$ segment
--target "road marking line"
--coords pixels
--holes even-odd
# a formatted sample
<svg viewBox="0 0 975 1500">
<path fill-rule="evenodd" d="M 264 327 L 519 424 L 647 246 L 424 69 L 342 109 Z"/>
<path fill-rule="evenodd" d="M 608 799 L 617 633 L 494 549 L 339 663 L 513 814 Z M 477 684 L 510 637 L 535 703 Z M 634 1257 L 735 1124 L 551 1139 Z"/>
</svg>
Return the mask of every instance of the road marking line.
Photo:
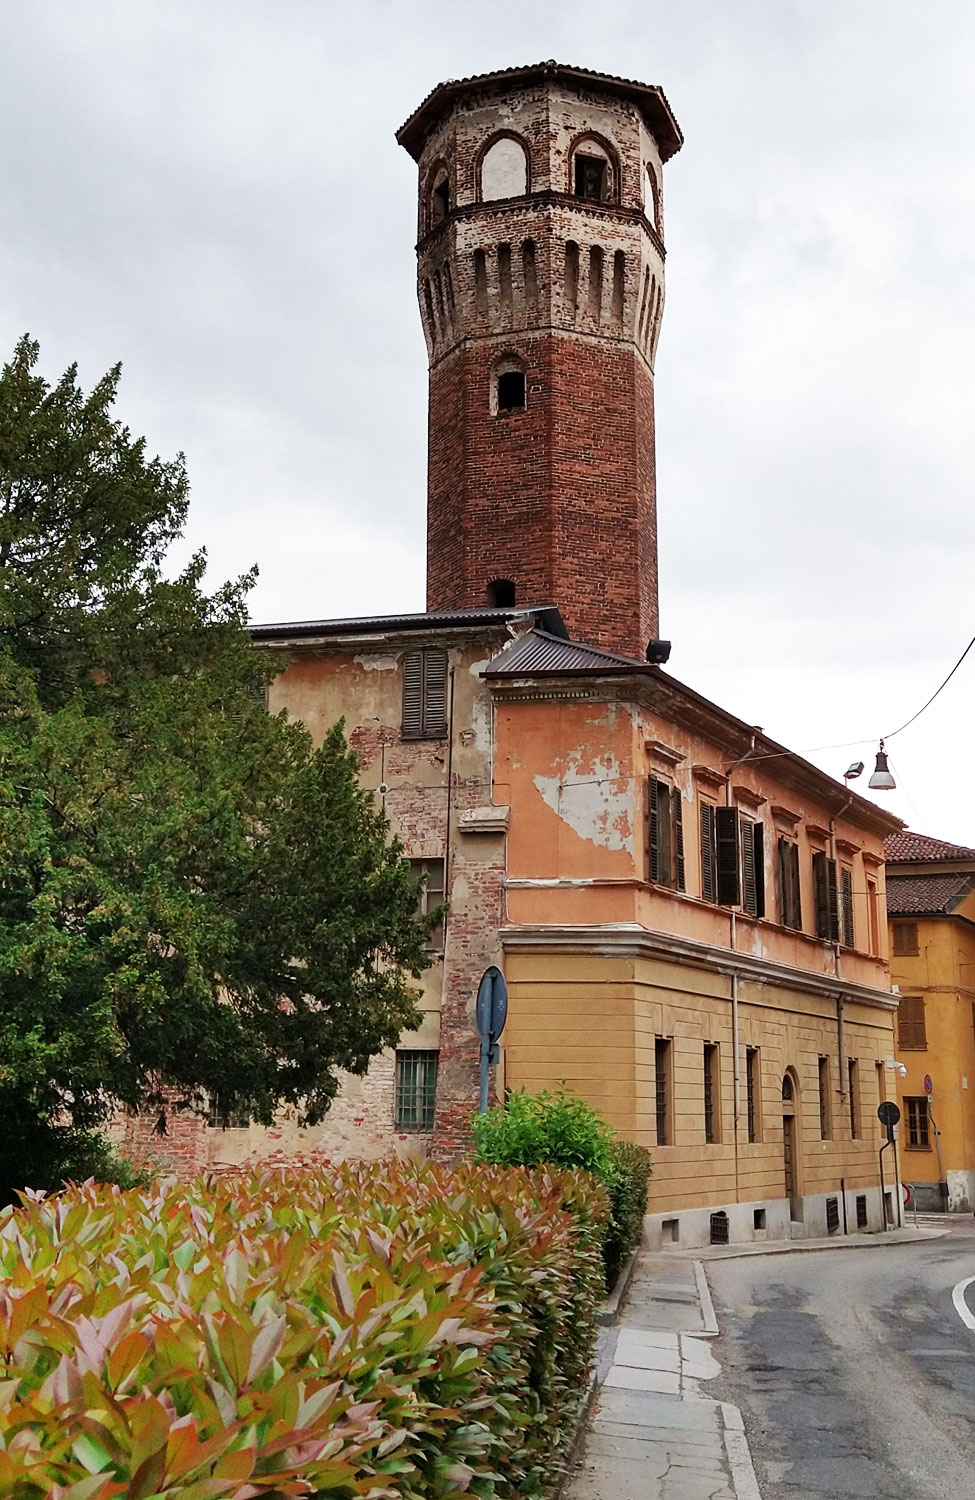
<svg viewBox="0 0 975 1500">
<path fill-rule="evenodd" d="M 969 1308 L 965 1300 L 964 1294 L 967 1287 L 975 1281 L 975 1276 L 971 1276 L 959 1282 L 953 1289 L 952 1298 L 955 1309 L 964 1325 L 975 1333 L 975 1316 Z"/>
</svg>

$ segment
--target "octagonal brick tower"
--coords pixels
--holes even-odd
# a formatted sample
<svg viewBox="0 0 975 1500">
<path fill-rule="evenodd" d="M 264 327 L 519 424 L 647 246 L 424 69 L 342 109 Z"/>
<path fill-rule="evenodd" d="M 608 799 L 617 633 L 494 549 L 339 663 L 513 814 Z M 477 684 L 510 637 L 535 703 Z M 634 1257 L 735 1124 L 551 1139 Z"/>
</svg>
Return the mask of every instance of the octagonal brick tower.
<svg viewBox="0 0 975 1500">
<path fill-rule="evenodd" d="M 418 293 L 429 358 L 428 561 L 427 606 L 430 610 L 551 602 L 560 607 L 572 637 L 637 657 L 658 633 L 653 367 L 664 299 L 662 167 L 683 139 L 661 89 L 548 62 L 438 85 L 396 135 L 419 166 Z"/>
</svg>

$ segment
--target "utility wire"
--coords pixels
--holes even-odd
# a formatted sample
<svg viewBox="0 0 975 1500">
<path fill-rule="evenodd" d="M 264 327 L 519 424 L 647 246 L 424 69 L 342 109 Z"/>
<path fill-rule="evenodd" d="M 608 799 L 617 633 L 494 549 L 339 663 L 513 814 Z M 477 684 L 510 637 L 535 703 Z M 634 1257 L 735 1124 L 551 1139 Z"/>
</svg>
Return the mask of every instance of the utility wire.
<svg viewBox="0 0 975 1500">
<path fill-rule="evenodd" d="M 953 676 L 975 644 L 975 636 L 973 636 L 960 657 L 946 677 L 936 690 L 920 709 L 898 729 L 883 737 L 886 740 L 901 732 L 914 722 L 937 697 Z"/>
</svg>

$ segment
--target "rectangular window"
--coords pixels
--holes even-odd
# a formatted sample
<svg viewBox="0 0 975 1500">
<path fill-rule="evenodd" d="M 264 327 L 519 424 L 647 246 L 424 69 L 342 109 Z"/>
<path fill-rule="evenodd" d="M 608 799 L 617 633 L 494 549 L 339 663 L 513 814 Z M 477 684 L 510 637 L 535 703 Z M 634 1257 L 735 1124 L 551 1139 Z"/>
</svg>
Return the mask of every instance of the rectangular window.
<svg viewBox="0 0 975 1500">
<path fill-rule="evenodd" d="M 447 695 L 447 652 L 438 648 L 427 648 L 406 653 L 404 659 L 403 680 L 402 735 L 405 739 L 444 738 L 447 733 L 446 703 Z"/>
<path fill-rule="evenodd" d="M 206 1122 L 209 1127 L 222 1130 L 233 1129 L 241 1129 L 249 1127 L 251 1120 L 249 1112 L 241 1106 L 228 1106 L 222 1103 L 219 1099 L 211 1098 L 208 1103 Z"/>
<path fill-rule="evenodd" d="M 720 1139 L 720 1083 L 719 1048 L 717 1044 L 705 1043 L 703 1050 L 704 1111 L 705 1142 L 710 1144 L 717 1143 Z"/>
<path fill-rule="evenodd" d="M 649 876 L 650 882 L 683 891 L 685 884 L 681 794 L 679 789 L 651 775 L 648 780 L 647 812 L 648 828 L 648 856 Z"/>
<path fill-rule="evenodd" d="M 395 1125 L 398 1130 L 432 1131 L 434 1121 L 436 1088 L 439 1053 L 435 1050 L 399 1050 L 396 1055 L 395 1094 Z"/>
<path fill-rule="evenodd" d="M 904 1101 L 906 1116 L 907 1135 L 906 1144 L 907 1149 L 930 1150 L 928 1103 L 927 1095 L 920 1097 L 906 1097 Z"/>
<path fill-rule="evenodd" d="M 870 952 L 876 955 L 880 953 L 879 915 L 877 880 L 867 877 L 866 882 L 869 925 Z"/>
<path fill-rule="evenodd" d="M 875 1062 L 875 1068 L 877 1083 L 877 1101 L 878 1105 L 886 1101 L 885 1064 L 881 1061 Z"/>
<path fill-rule="evenodd" d="M 425 916 L 444 903 L 445 860 L 441 859 L 413 859 L 409 861 L 412 876 L 418 885 L 417 902 L 418 913 Z M 429 943 L 432 952 L 442 952 L 444 947 L 445 927 L 442 919 L 430 934 Z"/>
<path fill-rule="evenodd" d="M 736 807 L 718 807 L 702 801 L 700 808 L 700 829 L 702 884 L 702 898 L 724 905 L 739 906 L 751 915 L 763 916 L 765 911 L 764 870 L 764 831 L 762 823 L 754 823 L 742 816 Z"/>
<path fill-rule="evenodd" d="M 759 1067 L 759 1049 L 748 1047 L 746 1051 L 746 1066 L 745 1070 L 747 1127 L 747 1139 L 751 1144 L 759 1139 L 760 1123 L 760 1105 L 759 1088 L 760 1084 Z"/>
<path fill-rule="evenodd" d="M 902 995 L 898 1004 L 897 1021 L 898 1050 L 923 1051 L 927 1050 L 925 1019 L 924 998 L 920 995 Z"/>
<path fill-rule="evenodd" d="M 802 928 L 799 868 L 799 852 L 798 845 L 787 838 L 779 837 L 777 845 L 778 855 L 779 895 L 780 918 L 782 925 L 798 930 Z"/>
<path fill-rule="evenodd" d="M 844 945 L 852 949 L 855 945 L 854 907 L 853 894 L 853 872 L 851 867 L 843 866 L 841 870 L 841 918 L 842 922 L 841 941 Z"/>
<path fill-rule="evenodd" d="M 672 1095 L 671 1057 L 672 1044 L 669 1038 L 656 1037 L 655 1042 L 655 1089 L 657 1146 L 671 1145 Z"/>
<path fill-rule="evenodd" d="M 823 852 L 814 852 L 812 859 L 816 936 L 834 942 L 839 942 L 839 909 L 836 862 Z"/>
<path fill-rule="evenodd" d="M 819 1102 L 821 1138 L 826 1141 L 831 1135 L 831 1105 L 830 1074 L 830 1061 L 828 1056 L 820 1056 L 819 1061 Z"/>
<path fill-rule="evenodd" d="M 580 152 L 574 157 L 574 186 L 575 196 L 594 201 L 602 201 L 606 196 L 605 188 L 607 162 L 601 158 L 585 155 Z"/>
<path fill-rule="evenodd" d="M 850 1116 L 851 1139 L 856 1140 L 860 1135 L 859 1067 L 857 1059 L 848 1059 L 849 1110 Z"/>
<path fill-rule="evenodd" d="M 892 948 L 893 956 L 917 956 L 919 952 L 918 924 L 914 922 L 894 922 L 892 926 Z"/>
</svg>

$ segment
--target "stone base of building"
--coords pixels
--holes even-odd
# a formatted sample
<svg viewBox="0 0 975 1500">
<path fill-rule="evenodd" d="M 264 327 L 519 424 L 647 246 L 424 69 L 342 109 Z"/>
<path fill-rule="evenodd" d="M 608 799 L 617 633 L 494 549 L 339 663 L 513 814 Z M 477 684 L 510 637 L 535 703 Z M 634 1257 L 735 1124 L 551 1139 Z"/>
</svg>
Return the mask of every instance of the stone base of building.
<svg viewBox="0 0 975 1500">
<path fill-rule="evenodd" d="M 656 1214 L 648 1213 L 644 1219 L 644 1245 L 653 1250 L 701 1248 L 715 1244 L 744 1244 L 771 1241 L 814 1239 L 849 1234 L 881 1232 L 885 1228 L 880 1188 L 847 1188 L 845 1196 L 842 1192 L 808 1195 L 792 1204 L 786 1198 L 706 1207 L 693 1207 Z M 891 1189 L 887 1190 L 887 1213 L 893 1223 L 897 1201 Z"/>
<path fill-rule="evenodd" d="M 911 1192 L 911 1207 L 923 1212 L 971 1213 L 975 1207 L 975 1171 L 948 1169 L 944 1182 L 908 1182 Z"/>
</svg>

